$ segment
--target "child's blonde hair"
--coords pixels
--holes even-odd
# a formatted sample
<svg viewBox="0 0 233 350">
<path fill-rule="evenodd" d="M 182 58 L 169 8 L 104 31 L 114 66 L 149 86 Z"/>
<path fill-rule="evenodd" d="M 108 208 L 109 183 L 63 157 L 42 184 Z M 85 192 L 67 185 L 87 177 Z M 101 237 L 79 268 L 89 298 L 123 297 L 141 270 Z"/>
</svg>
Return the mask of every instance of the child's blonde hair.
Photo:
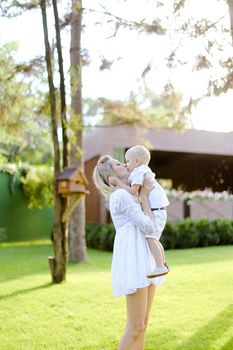
<svg viewBox="0 0 233 350">
<path fill-rule="evenodd" d="M 104 196 L 108 198 L 110 195 L 116 188 L 108 183 L 110 175 L 115 177 L 116 175 L 112 166 L 109 161 L 113 158 L 109 155 L 105 155 L 100 158 L 97 163 L 96 167 L 94 168 L 93 175 L 93 180 L 97 188 Z"/>
<path fill-rule="evenodd" d="M 150 161 L 151 158 L 149 150 L 145 147 L 141 145 L 137 145 L 128 149 L 126 153 L 125 152 L 125 157 L 130 157 L 132 156 L 139 159 L 142 163 L 143 164 L 148 165 Z"/>
</svg>

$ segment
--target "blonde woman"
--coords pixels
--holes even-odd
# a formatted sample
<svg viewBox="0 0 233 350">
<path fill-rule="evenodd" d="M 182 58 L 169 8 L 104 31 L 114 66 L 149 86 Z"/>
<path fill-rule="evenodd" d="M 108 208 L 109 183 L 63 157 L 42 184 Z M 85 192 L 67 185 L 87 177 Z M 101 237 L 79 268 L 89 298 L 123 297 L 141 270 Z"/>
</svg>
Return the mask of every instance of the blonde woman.
<svg viewBox="0 0 233 350">
<path fill-rule="evenodd" d="M 115 176 L 119 178 L 123 183 L 128 184 L 128 180 L 129 172 L 125 165 L 109 156 L 103 156 L 98 162 L 94 170 L 93 177 L 96 186 L 105 197 L 109 198 L 109 204 L 111 216 L 116 230 L 114 245 L 111 271 L 113 292 L 116 297 L 126 295 L 127 315 L 127 320 L 125 332 L 118 346 L 118 350 L 143 350 L 145 332 L 154 296 L 155 286 L 164 283 L 164 277 L 148 279 L 147 275 L 153 266 L 154 261 L 147 242 L 145 236 L 150 233 L 154 232 L 155 228 L 153 222 L 153 218 L 147 197 L 150 190 L 150 186 L 145 184 L 142 188 L 140 195 L 141 201 L 141 206 L 135 197 L 125 190 L 113 186 L 109 184 L 109 177 Z"/>
</svg>

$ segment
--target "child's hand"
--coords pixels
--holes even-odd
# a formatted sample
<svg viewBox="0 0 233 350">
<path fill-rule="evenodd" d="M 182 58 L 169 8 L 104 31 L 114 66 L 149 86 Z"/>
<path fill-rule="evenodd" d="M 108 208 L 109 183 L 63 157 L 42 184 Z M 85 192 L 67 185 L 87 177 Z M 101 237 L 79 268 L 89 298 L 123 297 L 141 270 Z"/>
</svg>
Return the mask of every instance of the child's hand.
<svg viewBox="0 0 233 350">
<path fill-rule="evenodd" d="M 109 184 L 114 185 L 112 186 L 117 186 L 119 182 L 119 179 L 117 177 L 111 176 L 109 178 Z"/>
</svg>

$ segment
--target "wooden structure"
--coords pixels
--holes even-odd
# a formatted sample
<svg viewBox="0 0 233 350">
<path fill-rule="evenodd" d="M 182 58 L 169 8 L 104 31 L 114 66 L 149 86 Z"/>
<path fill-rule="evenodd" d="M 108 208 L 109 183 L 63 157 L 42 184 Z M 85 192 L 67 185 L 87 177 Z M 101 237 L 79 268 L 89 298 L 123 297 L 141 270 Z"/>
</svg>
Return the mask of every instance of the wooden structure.
<svg viewBox="0 0 233 350">
<path fill-rule="evenodd" d="M 57 185 L 57 190 L 59 194 L 63 197 L 67 197 L 71 199 L 68 203 L 67 207 L 64 212 L 62 216 L 62 222 L 66 222 L 74 209 L 77 206 L 80 199 L 83 195 L 89 194 L 89 191 L 86 190 L 86 187 L 89 183 L 85 175 L 81 169 L 73 167 L 67 167 L 56 177 Z"/>
<path fill-rule="evenodd" d="M 150 167 L 156 174 L 158 180 L 163 180 L 171 183 L 172 188 L 187 191 L 203 190 L 210 187 L 214 192 L 219 192 L 226 191 L 233 192 L 233 132 L 226 133 L 196 130 L 186 130 L 182 132 L 178 132 L 171 130 L 156 130 L 152 128 L 142 128 L 137 125 L 125 125 L 90 129 L 85 135 L 84 141 L 85 169 L 85 173 L 89 181 L 88 191 L 92 194 L 86 198 L 86 218 L 88 222 L 97 222 L 106 223 L 109 219 L 109 214 L 104 197 L 99 194 L 92 180 L 92 176 L 95 165 L 100 157 L 107 154 L 123 162 L 125 161 L 124 156 L 125 152 L 128 148 L 138 144 L 144 144 L 150 149 L 151 155 Z M 168 215 L 170 220 L 180 220 L 183 216 L 183 204 L 178 201 L 174 201 L 174 206 L 170 205 Z M 204 214 L 208 218 L 214 215 Z"/>
</svg>

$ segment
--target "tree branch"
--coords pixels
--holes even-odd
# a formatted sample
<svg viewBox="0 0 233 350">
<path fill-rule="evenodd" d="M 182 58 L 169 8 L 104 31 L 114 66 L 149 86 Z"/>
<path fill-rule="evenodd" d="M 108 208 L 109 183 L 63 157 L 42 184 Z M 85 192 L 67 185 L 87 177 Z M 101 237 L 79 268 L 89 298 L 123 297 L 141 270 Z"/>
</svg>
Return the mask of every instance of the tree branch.
<svg viewBox="0 0 233 350">
<path fill-rule="evenodd" d="M 224 18 L 228 12 L 227 10 L 224 14 L 225 15 L 223 15 L 216 21 L 207 26 L 206 27 L 204 30 L 194 36 L 191 37 L 194 39 L 202 35 L 206 32 L 211 28 L 215 26 L 218 22 Z"/>
<path fill-rule="evenodd" d="M 162 27 L 159 20 L 155 21 L 151 23 L 145 23 L 144 20 L 140 21 L 141 22 L 127 20 L 123 18 L 109 12 L 106 8 L 102 6 L 104 10 L 103 11 L 87 8 L 83 8 L 84 11 L 92 12 L 102 14 L 110 17 L 116 20 L 118 25 L 117 31 L 121 25 L 129 27 L 131 29 L 135 28 L 138 29 L 143 29 L 148 33 L 155 33 L 159 35 L 163 35 L 166 33 L 166 29 Z"/>
</svg>

